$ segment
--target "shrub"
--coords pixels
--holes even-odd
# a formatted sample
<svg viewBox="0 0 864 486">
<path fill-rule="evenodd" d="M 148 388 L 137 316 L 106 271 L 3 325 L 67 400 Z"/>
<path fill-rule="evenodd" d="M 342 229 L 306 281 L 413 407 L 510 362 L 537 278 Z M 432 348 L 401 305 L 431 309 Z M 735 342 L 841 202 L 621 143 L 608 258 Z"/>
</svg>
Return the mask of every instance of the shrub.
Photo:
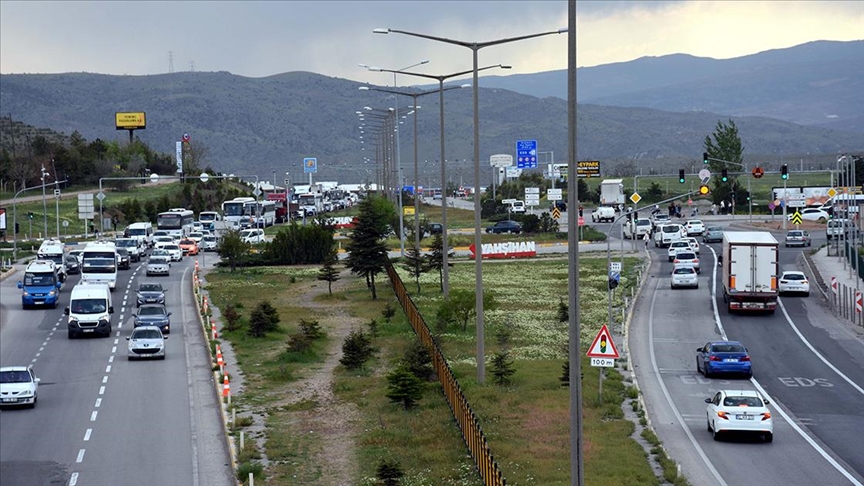
<svg viewBox="0 0 864 486">
<path fill-rule="evenodd" d="M 404 362 L 405 366 L 413 375 L 422 380 L 429 380 L 433 372 L 431 357 L 426 347 L 418 340 L 414 340 L 407 351 L 404 357 Z"/>
<path fill-rule="evenodd" d="M 296 334 L 289 336 L 288 340 L 287 351 L 290 353 L 303 353 L 310 349 L 312 344 L 312 340 L 308 336 L 304 334 Z"/>
<path fill-rule="evenodd" d="M 225 327 L 225 330 L 230 332 L 239 329 L 240 325 L 241 314 L 238 312 L 236 306 L 229 305 L 223 310 L 222 314 L 225 319 L 227 323 Z"/>
<path fill-rule="evenodd" d="M 301 331 L 304 336 L 310 340 L 316 340 L 321 338 L 324 336 L 324 332 L 321 329 L 318 321 L 308 321 L 304 319 L 301 319 L 299 324 Z"/>
<path fill-rule="evenodd" d="M 402 364 L 387 375 L 388 387 L 386 395 L 390 402 L 401 403 L 406 411 L 413 406 L 422 398 L 423 390 L 423 382 Z"/>
<path fill-rule="evenodd" d="M 268 301 L 261 301 L 251 313 L 249 321 L 249 328 L 246 333 L 252 337 L 263 337 L 267 332 L 271 332 L 278 329 L 279 318 L 278 313 Z"/>
<path fill-rule="evenodd" d="M 372 355 L 374 351 L 371 345 L 371 341 L 367 335 L 361 331 L 352 331 L 345 339 L 342 346 L 343 356 L 339 362 L 347 369 L 353 370 L 362 368 L 365 363 Z"/>
<path fill-rule="evenodd" d="M 401 469 L 399 462 L 392 460 L 384 460 L 379 463 L 376 471 L 378 479 L 382 481 L 385 486 L 395 486 L 399 484 L 402 477 L 404 477 L 404 473 Z"/>
<path fill-rule="evenodd" d="M 377 337 L 378 335 L 378 323 L 375 319 L 371 319 L 367 324 L 368 329 L 369 327 L 369 332 L 372 337 Z"/>
<path fill-rule="evenodd" d="M 262 479 L 263 475 L 263 467 L 261 463 L 257 462 L 244 462 L 238 467 L 237 472 L 237 476 L 239 480 L 244 482 L 243 484 L 247 484 L 245 482 L 248 478 L 249 474 L 252 473 L 254 478 Z"/>
<path fill-rule="evenodd" d="M 514 363 L 512 359 L 510 359 L 510 353 L 505 349 L 494 352 L 491 362 L 491 370 L 494 383 L 500 386 L 505 386 L 511 384 L 511 377 L 515 372 Z"/>
<path fill-rule="evenodd" d="M 381 312 L 382 315 L 385 319 L 388 324 L 391 322 L 392 317 L 394 317 L 396 313 L 396 309 L 389 300 L 385 305 Z"/>
</svg>

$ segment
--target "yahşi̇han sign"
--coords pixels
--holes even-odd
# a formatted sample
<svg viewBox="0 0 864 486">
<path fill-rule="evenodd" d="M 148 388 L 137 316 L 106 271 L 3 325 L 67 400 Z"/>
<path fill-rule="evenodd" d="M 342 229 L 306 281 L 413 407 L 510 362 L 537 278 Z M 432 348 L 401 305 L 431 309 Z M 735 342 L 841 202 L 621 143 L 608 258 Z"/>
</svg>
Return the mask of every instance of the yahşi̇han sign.
<svg viewBox="0 0 864 486">
<path fill-rule="evenodd" d="M 533 240 L 528 242 L 508 242 L 490 243 L 482 244 L 482 258 L 496 258 L 500 259 L 509 258 L 523 258 L 536 256 L 536 245 Z M 476 258 L 475 245 L 471 243 L 469 250 L 471 254 L 471 259 Z"/>
</svg>

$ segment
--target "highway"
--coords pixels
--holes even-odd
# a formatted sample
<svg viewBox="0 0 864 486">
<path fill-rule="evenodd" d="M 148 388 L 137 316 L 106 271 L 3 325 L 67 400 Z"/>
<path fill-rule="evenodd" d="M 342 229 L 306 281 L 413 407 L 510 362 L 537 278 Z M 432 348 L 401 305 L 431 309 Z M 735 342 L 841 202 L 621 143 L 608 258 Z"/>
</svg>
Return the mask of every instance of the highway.
<svg viewBox="0 0 864 486">
<path fill-rule="evenodd" d="M 652 423 L 671 456 L 680 462 L 691 484 L 712 485 L 778 484 L 789 485 L 859 485 L 864 483 L 864 458 L 861 434 L 864 429 L 864 344 L 849 326 L 833 316 L 816 290 L 808 297 L 780 297 L 781 308 L 773 315 L 730 315 L 724 306 L 716 255 L 720 245 L 701 245 L 702 272 L 698 289 L 669 289 L 669 275 L 673 265 L 666 260 L 666 250 L 650 248 L 653 261 L 648 280 L 634 311 L 629 340 L 633 363 Z M 775 438 L 772 444 L 736 438 L 715 442 L 706 428 L 706 399 L 722 389 L 757 389 L 770 397 L 775 423 Z M 707 379 L 695 371 L 696 349 L 711 340 L 739 340 L 747 347 L 753 360 L 754 376 L 752 380 L 734 377 Z M 802 249 L 780 247 L 780 270 L 799 270 L 797 261 Z"/>
<path fill-rule="evenodd" d="M 78 275 L 69 276 L 61 292 L 61 302 L 57 309 L 21 310 L 21 292 L 16 286 L 20 271 L 0 284 L 0 366 L 32 364 L 41 381 L 36 408 L 0 410 L 0 485 L 62 484 L 71 486 L 172 484 L 202 486 L 235 484 L 211 372 L 209 354 L 195 312 L 195 303 L 190 286 L 192 264 L 189 258 L 172 265 L 170 277 L 145 277 L 145 263 L 134 263 L 131 270 L 121 270 L 114 296 L 113 332 L 110 338 L 68 339 L 63 311 Z M 167 308 L 173 314 L 165 361 L 127 361 L 125 337 L 131 332 L 135 305 L 135 286 L 143 279 L 159 281 L 168 287 Z"/>
</svg>

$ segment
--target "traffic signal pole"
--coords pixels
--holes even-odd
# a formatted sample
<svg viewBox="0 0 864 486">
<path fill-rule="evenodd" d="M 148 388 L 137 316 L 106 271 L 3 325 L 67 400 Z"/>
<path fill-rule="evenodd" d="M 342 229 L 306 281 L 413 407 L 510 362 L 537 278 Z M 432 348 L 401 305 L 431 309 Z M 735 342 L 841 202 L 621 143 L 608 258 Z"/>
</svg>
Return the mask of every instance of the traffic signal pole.
<svg viewBox="0 0 864 486">
<path fill-rule="evenodd" d="M 53 185 L 56 183 L 46 184 L 43 183 L 42 185 L 23 188 L 16 193 L 13 198 L 13 230 L 17 219 L 17 199 L 20 194 L 27 191 L 38 189 L 43 189 L 49 185 Z M 13 231 L 13 260 L 17 260 L 17 232 Z M 28 216 L 28 221 L 30 224 L 30 233 L 28 236 L 29 240 L 32 236 L 32 220 Z M 65 183 L 68 181 L 64 180 L 63 181 L 59 181 L 59 183 Z"/>
<path fill-rule="evenodd" d="M 710 161 L 714 161 L 721 162 L 725 164 L 733 164 L 743 168 L 745 175 L 749 172 L 747 165 L 743 163 L 730 161 L 708 156 L 707 153 L 703 153 L 703 162 L 707 164 Z M 748 187 L 747 185 L 748 201 L 747 200 L 748 207 L 748 222 L 752 222 L 752 206 L 751 177 L 747 177 Z M 785 204 L 784 206 L 784 217 L 785 215 Z M 785 229 L 785 220 L 784 222 L 784 231 Z M 734 206 L 734 198 L 733 200 L 733 208 Z M 784 192 L 785 194 L 785 187 Z"/>
</svg>

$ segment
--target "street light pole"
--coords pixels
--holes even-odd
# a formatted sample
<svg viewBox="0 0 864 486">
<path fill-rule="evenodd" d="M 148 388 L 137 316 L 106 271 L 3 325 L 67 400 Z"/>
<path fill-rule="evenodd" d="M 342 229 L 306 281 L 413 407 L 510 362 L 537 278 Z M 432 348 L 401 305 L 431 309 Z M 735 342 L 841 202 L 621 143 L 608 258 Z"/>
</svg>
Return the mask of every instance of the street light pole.
<svg viewBox="0 0 864 486">
<path fill-rule="evenodd" d="M 46 187 L 45 178 L 51 175 L 45 170 L 44 164 L 41 168 L 41 177 L 43 197 L 43 216 L 44 228 L 43 237 L 48 238 L 47 227 L 47 210 L 46 191 Z"/>
<path fill-rule="evenodd" d="M 484 42 L 468 42 L 406 31 L 386 28 L 375 28 L 372 32 L 382 34 L 397 33 L 470 48 L 473 54 L 473 108 L 474 128 L 473 132 L 474 144 L 474 193 L 475 213 L 474 217 L 475 231 L 475 294 L 477 354 L 476 358 L 478 383 L 485 383 L 485 347 L 483 301 L 482 268 L 481 198 L 480 183 L 479 111 L 478 62 L 478 51 L 485 47 L 507 43 L 543 36 L 568 32 L 567 27 L 554 31 Z"/>
</svg>

